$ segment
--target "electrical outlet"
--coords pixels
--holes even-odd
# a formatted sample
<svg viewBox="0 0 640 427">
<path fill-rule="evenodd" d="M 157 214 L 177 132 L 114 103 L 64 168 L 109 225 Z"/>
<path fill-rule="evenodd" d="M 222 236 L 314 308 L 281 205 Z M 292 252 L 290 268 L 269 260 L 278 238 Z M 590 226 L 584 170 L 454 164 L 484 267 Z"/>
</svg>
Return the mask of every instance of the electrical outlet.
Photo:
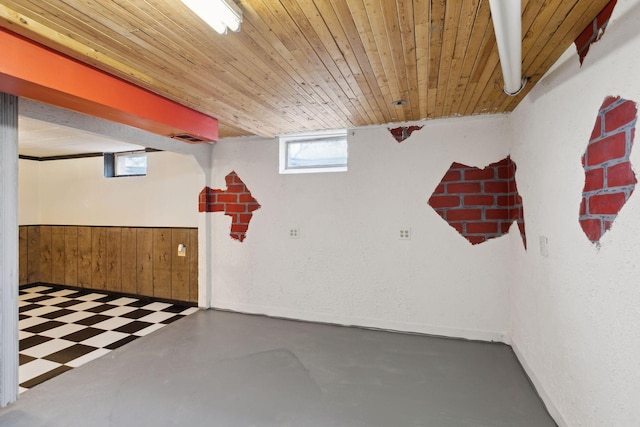
<svg viewBox="0 0 640 427">
<path fill-rule="evenodd" d="M 399 230 L 399 239 L 402 240 L 410 240 L 411 238 L 411 229 L 409 228 L 403 228 Z"/>
<path fill-rule="evenodd" d="M 295 228 L 290 228 L 289 234 L 289 238 L 294 239 L 298 239 L 300 235 L 300 232 L 298 227 L 293 227 Z"/>
<path fill-rule="evenodd" d="M 541 257 L 542 256 L 546 258 L 548 257 L 548 238 L 545 236 L 539 236 L 539 245 Z"/>
<path fill-rule="evenodd" d="M 186 246 L 182 244 L 179 244 L 178 247 L 178 251 L 177 255 L 180 257 L 185 257 L 186 255 Z"/>
</svg>

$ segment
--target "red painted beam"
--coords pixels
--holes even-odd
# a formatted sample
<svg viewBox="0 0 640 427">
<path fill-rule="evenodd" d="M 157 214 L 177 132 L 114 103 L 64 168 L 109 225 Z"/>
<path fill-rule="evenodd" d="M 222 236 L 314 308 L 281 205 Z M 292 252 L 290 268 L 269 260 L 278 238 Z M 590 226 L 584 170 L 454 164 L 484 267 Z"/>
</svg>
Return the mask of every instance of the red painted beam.
<svg viewBox="0 0 640 427">
<path fill-rule="evenodd" d="M 177 103 L 50 49 L 0 27 L 0 43 L 2 55 L 0 62 L 0 91 L 93 116 L 120 123 L 161 135 L 171 137 L 181 134 L 189 134 L 208 142 L 218 140 L 218 120 Z"/>
</svg>

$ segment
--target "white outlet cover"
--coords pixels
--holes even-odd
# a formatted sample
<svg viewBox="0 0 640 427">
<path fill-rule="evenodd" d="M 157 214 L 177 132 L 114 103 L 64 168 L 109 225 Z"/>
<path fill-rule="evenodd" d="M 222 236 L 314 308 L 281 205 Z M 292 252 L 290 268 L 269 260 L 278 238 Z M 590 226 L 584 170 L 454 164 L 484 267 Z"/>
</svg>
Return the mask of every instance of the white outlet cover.
<svg viewBox="0 0 640 427">
<path fill-rule="evenodd" d="M 540 236 L 539 239 L 539 247 L 541 256 L 545 257 L 546 259 L 548 256 L 548 238 L 545 236 Z"/>
</svg>

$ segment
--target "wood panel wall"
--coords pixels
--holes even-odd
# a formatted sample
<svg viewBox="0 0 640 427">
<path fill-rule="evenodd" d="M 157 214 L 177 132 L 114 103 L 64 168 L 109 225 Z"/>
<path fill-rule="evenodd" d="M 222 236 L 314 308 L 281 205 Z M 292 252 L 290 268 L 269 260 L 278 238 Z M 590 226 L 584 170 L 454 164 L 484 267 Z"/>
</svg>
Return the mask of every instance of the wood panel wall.
<svg viewBox="0 0 640 427">
<path fill-rule="evenodd" d="M 21 285 L 41 282 L 99 290 L 106 290 L 128 294 L 197 303 L 198 267 L 198 234 L 196 228 L 154 228 L 31 225 L 19 227 L 19 281 Z M 186 245 L 186 257 L 179 257 L 177 251 L 178 244 Z"/>
</svg>

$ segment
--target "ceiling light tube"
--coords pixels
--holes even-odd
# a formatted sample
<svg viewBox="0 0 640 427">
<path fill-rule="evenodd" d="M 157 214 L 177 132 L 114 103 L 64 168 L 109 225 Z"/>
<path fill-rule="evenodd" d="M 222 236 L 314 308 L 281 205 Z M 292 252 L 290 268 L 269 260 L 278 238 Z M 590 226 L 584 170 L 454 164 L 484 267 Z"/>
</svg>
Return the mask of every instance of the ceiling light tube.
<svg viewBox="0 0 640 427">
<path fill-rule="evenodd" d="M 521 0 L 489 0 L 491 13 L 504 82 L 504 92 L 510 96 L 515 96 L 523 89 L 527 79 L 522 78 L 521 64 L 522 58 L 522 30 L 521 7 Z"/>
<path fill-rule="evenodd" d="M 235 4 L 233 0 L 183 0 L 181 1 L 204 21 L 220 34 L 226 34 L 228 29 L 235 32 L 239 31 L 242 20 L 242 10 Z"/>
</svg>

